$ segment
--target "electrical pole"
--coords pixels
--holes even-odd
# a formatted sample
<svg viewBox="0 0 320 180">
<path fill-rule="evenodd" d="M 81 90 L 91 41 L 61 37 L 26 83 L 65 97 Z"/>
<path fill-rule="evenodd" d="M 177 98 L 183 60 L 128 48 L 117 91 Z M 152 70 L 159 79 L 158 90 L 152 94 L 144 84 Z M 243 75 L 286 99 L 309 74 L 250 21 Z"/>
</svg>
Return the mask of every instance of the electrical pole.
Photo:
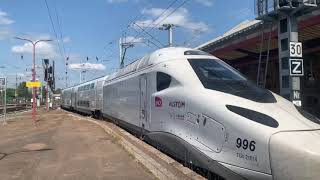
<svg viewBox="0 0 320 180">
<path fill-rule="evenodd" d="M 48 113 L 49 109 L 48 100 L 48 96 L 49 88 L 48 90 L 49 78 L 49 71 L 48 67 L 49 63 L 49 59 L 43 59 L 43 60 L 45 67 L 44 66 L 45 70 L 45 79 L 44 79 L 46 82 L 46 110 Z"/>
<path fill-rule="evenodd" d="M 26 41 L 30 42 L 33 46 L 33 62 L 32 77 L 32 81 L 35 82 L 36 80 L 36 70 L 35 63 L 36 65 L 35 60 L 35 51 L 37 43 L 42 42 L 48 42 L 53 40 L 41 40 L 33 41 L 29 39 L 17 37 L 14 37 L 17 39 Z M 36 99 L 36 87 L 33 87 L 32 90 L 32 98 L 33 102 L 31 103 L 33 103 L 32 108 L 33 106 L 32 116 L 34 124 L 36 123 L 36 108 L 37 104 Z"/>
<path fill-rule="evenodd" d="M 7 92 L 6 94 L 7 90 L 7 77 L 5 77 L 5 81 L 4 94 L 4 111 L 3 109 L 4 113 L 4 124 L 7 124 L 6 119 L 7 104 Z"/>
<path fill-rule="evenodd" d="M 80 65 L 84 68 L 79 68 L 80 70 L 80 83 L 84 82 L 85 80 L 85 74 L 82 73 L 86 73 L 87 70 L 85 68 L 85 64 L 83 63 Z"/>
<path fill-rule="evenodd" d="M 3 123 L 4 125 L 7 124 L 6 119 L 6 96 L 7 82 L 7 78 L 5 77 L 0 77 L 0 86 L 1 92 L 2 92 L 3 90 L 4 92 L 4 98 L 2 93 L 0 94 L 2 95 L 3 107 L 4 118 Z"/>
<path fill-rule="evenodd" d="M 121 59 L 123 59 L 122 56 L 123 56 L 122 53 L 123 49 L 122 42 L 122 37 L 120 37 L 119 42 L 119 58 L 120 68 L 123 68 L 124 64 L 123 60 Z"/>
<path fill-rule="evenodd" d="M 68 64 L 69 58 L 68 56 L 66 59 L 66 63 L 65 66 L 66 64 L 65 71 L 65 86 L 67 89 L 68 85 L 68 68 L 69 62 Z"/>
<path fill-rule="evenodd" d="M 7 78 L 5 77 L 0 77 L 0 90 L 2 98 L 1 97 L 3 104 L 3 110 L 4 116 L 3 125 L 6 125 L 7 124 L 6 119 L 6 96 L 7 82 Z M 0 68 L 5 68 L 5 66 L 1 66 Z M 4 98 L 2 92 L 4 91 Z"/>
<path fill-rule="evenodd" d="M 134 42 L 123 42 L 123 38 L 120 38 L 119 43 L 120 57 L 119 55 L 120 63 L 120 68 L 123 68 L 124 66 L 124 61 L 126 52 L 128 48 L 130 48 L 134 47 Z M 126 41 L 126 38 L 125 39 Z"/>
<path fill-rule="evenodd" d="M 173 24 L 163 24 L 163 26 L 158 29 L 163 30 L 167 30 L 168 32 L 168 47 L 172 47 L 173 45 L 173 27 L 175 27 L 175 25 Z"/>
<path fill-rule="evenodd" d="M 15 97 L 16 101 L 15 99 L 16 103 L 17 103 L 17 86 L 18 76 L 16 72 L 16 76 L 15 89 Z"/>
<path fill-rule="evenodd" d="M 47 81 L 46 86 L 46 109 L 47 113 L 49 110 L 49 89 L 48 84 L 49 84 Z M 47 75 L 48 77 L 48 73 L 47 71 Z"/>
<path fill-rule="evenodd" d="M 81 81 L 80 79 L 80 83 L 85 82 L 85 77 L 87 70 L 85 69 L 83 70 L 81 70 L 80 77 Z"/>
</svg>

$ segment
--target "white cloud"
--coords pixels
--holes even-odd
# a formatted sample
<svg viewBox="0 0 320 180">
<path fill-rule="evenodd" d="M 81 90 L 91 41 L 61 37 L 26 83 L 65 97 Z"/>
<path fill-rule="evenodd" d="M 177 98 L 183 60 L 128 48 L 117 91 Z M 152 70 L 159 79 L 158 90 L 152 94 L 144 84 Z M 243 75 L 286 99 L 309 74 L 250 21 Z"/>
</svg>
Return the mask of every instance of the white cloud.
<svg viewBox="0 0 320 180">
<path fill-rule="evenodd" d="M 164 13 L 163 13 L 165 9 L 159 8 L 149 8 L 151 9 L 146 9 L 142 10 L 142 14 L 152 17 L 150 19 L 134 22 L 137 24 L 142 27 L 152 27 L 156 25 L 157 25 L 158 28 L 162 26 L 162 24 L 173 24 L 180 27 L 184 28 L 193 32 L 193 31 L 204 32 L 208 31 L 209 29 L 208 25 L 203 22 L 199 21 L 197 22 L 192 20 L 190 17 L 188 10 L 185 8 L 180 8 L 177 10 L 172 14 L 170 14 L 173 10 L 174 9 L 170 8 Z M 158 16 L 162 14 L 162 16 L 157 19 L 153 23 L 153 19 L 158 17 Z M 132 26 L 135 27 L 135 25 Z"/>
<path fill-rule="evenodd" d="M 39 42 L 36 46 L 36 55 L 39 56 L 47 58 L 54 58 L 58 57 L 58 55 L 53 45 L 47 42 Z M 12 47 L 11 50 L 14 53 L 24 54 L 22 53 L 32 54 L 33 52 L 33 47 L 31 43 L 27 42 L 22 45 L 17 45 Z"/>
<path fill-rule="evenodd" d="M 9 15 L 5 12 L 0 10 L 0 25 L 8 25 L 14 23 L 14 21 L 7 16 Z"/>
<path fill-rule="evenodd" d="M 125 43 L 129 43 L 127 42 L 134 43 L 139 43 L 143 41 L 143 38 L 136 38 L 132 36 L 128 36 L 124 38 L 123 41 Z"/>
<path fill-rule="evenodd" d="M 209 6 L 208 7 L 213 5 L 214 1 L 215 0 L 194 0 L 197 2 L 205 6 Z"/>
<path fill-rule="evenodd" d="M 69 64 L 68 68 L 74 70 L 105 70 L 106 67 L 102 64 L 85 63 L 84 63 L 76 63 L 72 64 Z"/>
</svg>

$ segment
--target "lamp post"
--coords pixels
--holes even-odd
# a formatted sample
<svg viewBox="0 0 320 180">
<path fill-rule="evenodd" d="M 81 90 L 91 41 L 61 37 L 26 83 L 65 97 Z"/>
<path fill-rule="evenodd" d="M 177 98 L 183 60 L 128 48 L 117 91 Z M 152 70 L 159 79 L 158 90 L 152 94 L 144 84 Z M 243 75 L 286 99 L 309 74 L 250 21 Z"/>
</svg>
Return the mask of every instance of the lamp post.
<svg viewBox="0 0 320 180">
<path fill-rule="evenodd" d="M 30 42 L 33 46 L 33 60 L 32 77 L 32 81 L 35 82 L 36 78 L 35 60 L 35 51 L 36 45 L 40 42 L 48 42 L 53 40 L 39 40 L 33 41 L 29 39 L 25 38 L 18 37 L 14 37 L 17 39 L 26 41 Z M 32 89 L 32 97 L 33 101 L 32 104 L 33 102 L 32 109 L 33 107 L 32 114 L 33 122 L 36 123 L 36 104 L 37 106 L 36 99 L 36 89 L 34 86 Z"/>
</svg>

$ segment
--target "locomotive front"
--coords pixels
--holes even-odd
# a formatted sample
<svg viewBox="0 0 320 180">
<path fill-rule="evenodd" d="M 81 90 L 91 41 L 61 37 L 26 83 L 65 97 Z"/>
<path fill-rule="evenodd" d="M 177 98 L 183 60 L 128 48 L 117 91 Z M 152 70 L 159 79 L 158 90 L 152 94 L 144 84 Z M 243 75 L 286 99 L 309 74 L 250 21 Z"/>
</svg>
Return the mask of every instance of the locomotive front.
<svg viewBox="0 0 320 180">
<path fill-rule="evenodd" d="M 202 150 L 206 155 L 217 161 L 234 172 L 246 178 L 251 179 L 318 179 L 320 175 L 320 130 L 319 119 L 305 112 L 285 99 L 265 89 L 259 87 L 252 83 L 231 67 L 220 60 L 208 58 L 193 58 L 187 57 L 187 60 L 195 74 L 199 78 L 199 83 L 198 96 L 186 95 L 190 97 L 189 102 L 195 106 L 191 108 L 203 117 L 199 123 L 199 136 L 201 140 L 211 151 Z M 225 136 L 217 135 L 219 127 L 223 127 L 224 131 L 219 132 Z M 205 130 L 210 127 L 211 130 Z"/>
</svg>

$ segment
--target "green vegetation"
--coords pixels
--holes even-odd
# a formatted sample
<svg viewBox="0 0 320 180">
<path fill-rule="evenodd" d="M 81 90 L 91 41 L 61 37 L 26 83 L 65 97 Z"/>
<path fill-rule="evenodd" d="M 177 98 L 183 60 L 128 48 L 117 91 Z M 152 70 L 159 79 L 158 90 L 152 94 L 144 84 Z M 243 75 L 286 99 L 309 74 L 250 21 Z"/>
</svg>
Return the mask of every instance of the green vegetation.
<svg viewBox="0 0 320 180">
<path fill-rule="evenodd" d="M 6 93 L 7 97 L 7 102 L 12 102 L 15 97 L 15 89 L 11 88 L 7 88 L 7 93 L 6 91 L 7 95 Z"/>
<path fill-rule="evenodd" d="M 23 82 L 19 84 L 17 88 L 17 94 L 19 98 L 21 98 L 30 99 L 32 95 L 28 88 L 26 86 L 26 82 Z"/>
</svg>

